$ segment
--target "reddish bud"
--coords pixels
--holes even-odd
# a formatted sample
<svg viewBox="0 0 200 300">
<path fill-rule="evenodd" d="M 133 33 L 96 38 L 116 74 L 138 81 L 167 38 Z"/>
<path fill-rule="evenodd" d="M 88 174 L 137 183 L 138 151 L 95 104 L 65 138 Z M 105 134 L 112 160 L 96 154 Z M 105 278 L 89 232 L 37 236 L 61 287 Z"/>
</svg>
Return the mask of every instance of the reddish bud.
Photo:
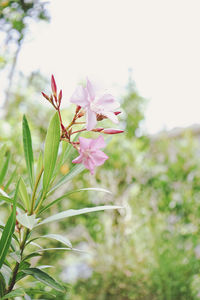
<svg viewBox="0 0 200 300">
<path fill-rule="evenodd" d="M 80 111 L 81 107 L 82 106 L 77 105 L 76 110 L 76 114 Z"/>
<path fill-rule="evenodd" d="M 84 113 L 86 112 L 82 111 L 78 114 L 77 118 L 80 118 L 86 114 Z"/>
<path fill-rule="evenodd" d="M 104 130 L 104 128 L 96 128 L 91 131 L 95 132 L 100 132 Z"/>
<path fill-rule="evenodd" d="M 108 129 L 104 129 L 103 132 L 105 134 L 114 134 L 123 133 L 124 131 L 119 129 L 107 128 Z"/>
<path fill-rule="evenodd" d="M 61 89 L 58 97 L 59 106 L 61 104 L 62 96 L 62 91 Z"/>
<path fill-rule="evenodd" d="M 44 98 L 48 100 L 49 102 L 50 100 L 49 95 L 48 97 L 45 93 L 41 92 Z"/>
<path fill-rule="evenodd" d="M 121 113 L 121 111 L 118 111 L 113 113 L 116 115 L 117 115 Z"/>
<path fill-rule="evenodd" d="M 57 95 L 57 88 L 55 80 L 53 75 L 52 74 L 51 81 L 51 86 L 54 97 L 55 96 Z"/>
</svg>

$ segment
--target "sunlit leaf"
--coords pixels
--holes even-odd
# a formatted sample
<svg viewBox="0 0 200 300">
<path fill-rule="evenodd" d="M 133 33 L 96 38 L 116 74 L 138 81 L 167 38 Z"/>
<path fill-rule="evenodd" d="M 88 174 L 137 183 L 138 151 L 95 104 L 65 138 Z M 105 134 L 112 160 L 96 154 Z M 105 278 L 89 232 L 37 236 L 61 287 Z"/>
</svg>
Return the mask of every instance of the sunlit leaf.
<svg viewBox="0 0 200 300">
<path fill-rule="evenodd" d="M 41 226 L 40 225 L 56 221 L 66 218 L 70 217 L 87 213 L 99 211 L 105 210 L 116 209 L 120 209 L 124 207 L 118 206 L 110 206 L 106 205 L 108 206 L 101 206 L 86 208 L 76 210 L 72 209 L 65 211 L 59 213 L 51 216 L 47 218 L 37 225 L 37 226 Z"/>
</svg>

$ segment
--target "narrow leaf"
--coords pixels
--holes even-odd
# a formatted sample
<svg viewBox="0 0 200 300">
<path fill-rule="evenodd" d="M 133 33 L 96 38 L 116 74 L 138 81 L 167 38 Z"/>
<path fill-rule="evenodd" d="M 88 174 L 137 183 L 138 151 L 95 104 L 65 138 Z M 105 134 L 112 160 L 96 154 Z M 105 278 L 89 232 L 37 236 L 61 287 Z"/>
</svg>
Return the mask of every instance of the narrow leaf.
<svg viewBox="0 0 200 300">
<path fill-rule="evenodd" d="M 46 273 L 40 270 L 41 269 L 34 268 L 30 268 L 26 270 L 23 270 L 24 273 L 32 276 L 36 279 L 45 284 L 57 290 L 57 291 L 64 292 L 65 290 L 63 286 L 62 286 L 50 276 Z"/>
<path fill-rule="evenodd" d="M 55 190 L 65 183 L 66 183 L 71 180 L 85 169 L 86 168 L 82 165 L 77 164 L 77 165 L 72 168 L 70 172 L 63 176 L 54 187 L 50 190 L 48 194 L 52 193 Z"/>
<path fill-rule="evenodd" d="M 26 186 L 22 177 L 20 178 L 19 191 L 19 195 L 24 204 L 26 209 L 29 211 L 30 207 L 30 203 L 28 193 L 26 187 Z"/>
<path fill-rule="evenodd" d="M 56 234 L 49 234 L 47 235 L 42 236 L 39 238 L 47 238 L 56 240 L 71 248 L 72 248 L 72 244 L 71 243 L 66 237 Z"/>
<path fill-rule="evenodd" d="M 38 218 L 37 220 L 35 215 L 30 215 L 30 216 L 26 213 L 24 214 L 18 213 L 17 218 L 17 220 L 20 224 L 29 229 L 32 230 L 38 222 L 39 219 Z"/>
<path fill-rule="evenodd" d="M 96 207 L 85 208 L 77 210 L 72 209 L 65 211 L 62 212 L 54 215 L 47 218 L 37 225 L 37 226 L 48 223 L 52 222 L 66 218 L 78 215 L 84 214 L 86 213 L 99 211 L 113 209 L 119 209 L 124 207 L 118 206 L 98 206 Z"/>
<path fill-rule="evenodd" d="M 34 160 L 33 156 L 32 143 L 31 134 L 27 120 L 24 114 L 23 119 L 23 143 L 25 158 L 30 182 L 32 188 L 33 186 L 33 164 Z"/>
<path fill-rule="evenodd" d="M 0 269 L 3 263 L 10 246 L 11 242 L 12 236 L 14 232 L 16 220 L 16 206 L 18 191 L 19 185 L 19 181 L 18 181 L 15 192 L 13 203 L 13 208 L 10 216 L 4 228 L 4 230 L 1 237 L 0 244 Z"/>
<path fill-rule="evenodd" d="M 4 157 L 6 152 L 6 145 L 3 145 L 0 149 L 0 168 L 2 168 L 3 162 Z"/>
<path fill-rule="evenodd" d="M 55 166 L 57 158 L 59 145 L 60 139 L 60 126 L 58 114 L 56 113 L 51 120 L 50 123 L 47 133 L 45 144 L 44 155 L 44 167 L 43 184 L 43 188 L 45 194 L 47 190 L 51 180 Z"/>
<path fill-rule="evenodd" d="M 19 289 L 14 290 L 7 294 L 2 298 L 0 299 L 4 300 L 5 299 L 18 297 L 26 295 L 25 294 L 25 293 L 23 289 L 19 288 Z"/>
<path fill-rule="evenodd" d="M 68 192 L 55 200 L 50 203 L 41 209 L 40 214 L 48 209 L 52 206 L 58 203 L 62 200 L 66 198 L 70 195 L 74 193 L 85 191 L 92 191 L 103 192 L 111 194 L 111 192 L 105 189 L 99 188 L 83 188 L 81 189 L 73 190 Z"/>
<path fill-rule="evenodd" d="M 0 185 L 2 185 L 2 184 L 7 172 L 10 159 L 10 152 L 8 152 L 7 157 L 0 172 Z"/>
<path fill-rule="evenodd" d="M 0 201 L 3 201 L 8 203 L 12 205 L 13 205 L 13 199 L 10 198 L 5 196 L 0 195 Z M 19 203 L 16 204 L 17 206 L 18 207 L 25 211 L 25 208 Z"/>
</svg>

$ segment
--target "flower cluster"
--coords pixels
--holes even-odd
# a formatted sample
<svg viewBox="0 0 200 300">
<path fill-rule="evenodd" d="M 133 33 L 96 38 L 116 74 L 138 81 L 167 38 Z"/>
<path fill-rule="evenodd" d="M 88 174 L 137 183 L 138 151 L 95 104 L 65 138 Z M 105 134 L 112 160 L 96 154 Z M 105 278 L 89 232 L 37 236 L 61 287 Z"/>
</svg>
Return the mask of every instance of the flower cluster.
<svg viewBox="0 0 200 300">
<path fill-rule="evenodd" d="M 111 128 L 96 127 L 97 123 L 102 120 L 108 118 L 114 123 L 118 123 L 117 115 L 121 112 L 116 110 L 119 106 L 119 104 L 111 94 L 107 94 L 97 97 L 93 84 L 87 79 L 86 87 L 78 86 L 70 99 L 70 103 L 76 104 L 76 109 L 72 120 L 68 126 L 64 126 L 60 111 L 62 96 L 62 89 L 57 95 L 57 86 L 53 75 L 52 74 L 51 81 L 52 94 L 49 96 L 42 92 L 43 97 L 48 100 L 58 112 L 59 116 L 62 133 L 61 134 L 61 139 L 66 141 L 72 145 L 79 152 L 79 156 L 71 162 L 76 163 L 82 163 L 86 168 L 90 170 L 91 174 L 94 174 L 95 167 L 103 164 L 108 157 L 105 153 L 100 150 L 105 147 L 104 137 L 100 136 L 95 139 L 91 139 L 79 137 L 79 141 L 76 142 L 72 141 L 71 136 L 76 133 L 87 131 L 97 132 L 107 134 L 115 134 L 122 133 L 123 130 Z M 82 124 L 84 127 L 73 132 L 73 126 Z M 80 121 L 80 118 L 85 117 L 85 121 Z"/>
</svg>

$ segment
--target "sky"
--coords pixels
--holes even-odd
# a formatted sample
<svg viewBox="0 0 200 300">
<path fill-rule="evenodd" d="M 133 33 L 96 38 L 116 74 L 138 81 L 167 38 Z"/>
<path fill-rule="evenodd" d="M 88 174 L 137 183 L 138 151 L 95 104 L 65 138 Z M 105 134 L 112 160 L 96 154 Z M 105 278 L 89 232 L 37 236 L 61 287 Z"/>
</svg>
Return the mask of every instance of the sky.
<svg viewBox="0 0 200 300">
<path fill-rule="evenodd" d="M 155 133 L 163 129 L 171 129 L 178 126 L 189 126 L 200 121 L 200 0 L 195 0 L 98 0 L 51 0 L 49 6 L 51 18 L 50 24 L 42 23 L 32 24 L 30 33 L 27 37 L 19 58 L 18 67 L 27 74 L 37 69 L 47 76 L 54 74 L 58 84 L 62 88 L 66 99 L 70 97 L 77 84 L 87 76 L 101 87 L 112 93 L 119 98 L 123 95 L 129 76 L 128 70 L 132 68 L 132 75 L 139 93 L 148 100 L 146 112 L 146 128 L 149 133 Z"/>
</svg>

